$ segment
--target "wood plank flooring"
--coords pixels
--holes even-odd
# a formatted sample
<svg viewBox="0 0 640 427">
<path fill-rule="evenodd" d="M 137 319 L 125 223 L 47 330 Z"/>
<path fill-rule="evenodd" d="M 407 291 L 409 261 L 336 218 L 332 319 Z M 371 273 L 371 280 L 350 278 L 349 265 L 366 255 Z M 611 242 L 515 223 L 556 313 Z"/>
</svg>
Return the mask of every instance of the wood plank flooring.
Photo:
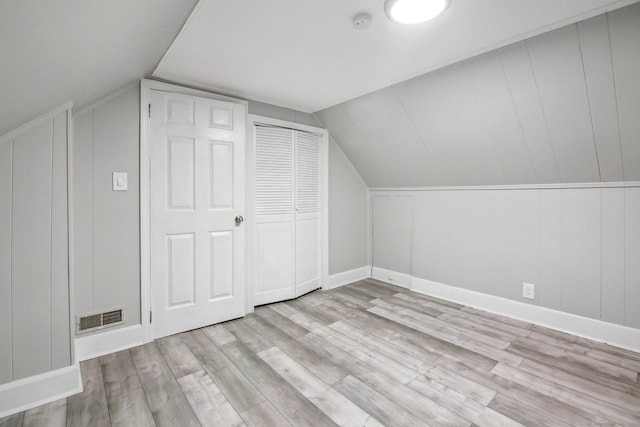
<svg viewBox="0 0 640 427">
<path fill-rule="evenodd" d="M 329 291 L 316 291 L 295 300 L 260 307 L 244 318 L 164 338 L 156 342 L 81 363 L 85 392 L 0 420 L 0 426 L 333 426 L 427 425 L 442 426 L 543 426 L 640 425 L 640 354 L 412 292 L 370 279 Z"/>
</svg>

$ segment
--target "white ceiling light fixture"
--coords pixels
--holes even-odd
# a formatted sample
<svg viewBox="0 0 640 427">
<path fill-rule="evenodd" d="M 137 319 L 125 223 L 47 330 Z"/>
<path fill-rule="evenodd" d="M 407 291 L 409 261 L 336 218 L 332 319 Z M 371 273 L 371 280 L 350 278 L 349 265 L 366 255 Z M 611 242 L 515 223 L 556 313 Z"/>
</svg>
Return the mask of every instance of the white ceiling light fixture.
<svg viewBox="0 0 640 427">
<path fill-rule="evenodd" d="M 452 0 L 385 0 L 384 9 L 388 18 L 394 22 L 405 24 L 416 24 L 425 22 L 435 18 L 444 12 L 449 6 Z"/>
</svg>

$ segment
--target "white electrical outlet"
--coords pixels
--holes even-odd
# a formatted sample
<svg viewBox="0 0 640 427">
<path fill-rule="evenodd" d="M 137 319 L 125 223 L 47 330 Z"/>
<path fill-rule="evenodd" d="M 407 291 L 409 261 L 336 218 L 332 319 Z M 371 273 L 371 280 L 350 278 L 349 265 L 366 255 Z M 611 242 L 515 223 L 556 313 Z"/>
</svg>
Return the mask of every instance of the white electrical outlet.
<svg viewBox="0 0 640 427">
<path fill-rule="evenodd" d="M 534 298 L 535 292 L 535 285 L 530 283 L 523 282 L 522 295 L 523 298 L 532 299 L 536 299 Z"/>
</svg>

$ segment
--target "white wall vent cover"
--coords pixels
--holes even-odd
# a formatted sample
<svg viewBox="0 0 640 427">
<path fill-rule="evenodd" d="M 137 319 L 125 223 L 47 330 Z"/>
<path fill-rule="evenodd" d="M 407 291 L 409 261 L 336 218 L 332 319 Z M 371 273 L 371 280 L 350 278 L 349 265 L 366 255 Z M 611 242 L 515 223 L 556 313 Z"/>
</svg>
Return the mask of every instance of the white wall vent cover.
<svg viewBox="0 0 640 427">
<path fill-rule="evenodd" d="M 76 333 L 84 333 L 118 325 L 124 322 L 125 319 L 124 314 L 124 307 L 102 312 L 82 315 L 78 315 L 76 321 Z"/>
</svg>

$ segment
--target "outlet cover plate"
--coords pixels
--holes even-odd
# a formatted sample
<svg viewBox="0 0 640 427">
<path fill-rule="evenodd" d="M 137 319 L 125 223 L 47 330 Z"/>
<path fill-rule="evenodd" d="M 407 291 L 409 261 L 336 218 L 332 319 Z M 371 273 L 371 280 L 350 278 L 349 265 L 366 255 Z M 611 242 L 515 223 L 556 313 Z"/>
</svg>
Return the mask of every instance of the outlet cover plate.
<svg viewBox="0 0 640 427">
<path fill-rule="evenodd" d="M 535 299 L 535 285 L 530 283 L 523 282 L 522 295 L 523 298 L 531 299 Z"/>
</svg>

